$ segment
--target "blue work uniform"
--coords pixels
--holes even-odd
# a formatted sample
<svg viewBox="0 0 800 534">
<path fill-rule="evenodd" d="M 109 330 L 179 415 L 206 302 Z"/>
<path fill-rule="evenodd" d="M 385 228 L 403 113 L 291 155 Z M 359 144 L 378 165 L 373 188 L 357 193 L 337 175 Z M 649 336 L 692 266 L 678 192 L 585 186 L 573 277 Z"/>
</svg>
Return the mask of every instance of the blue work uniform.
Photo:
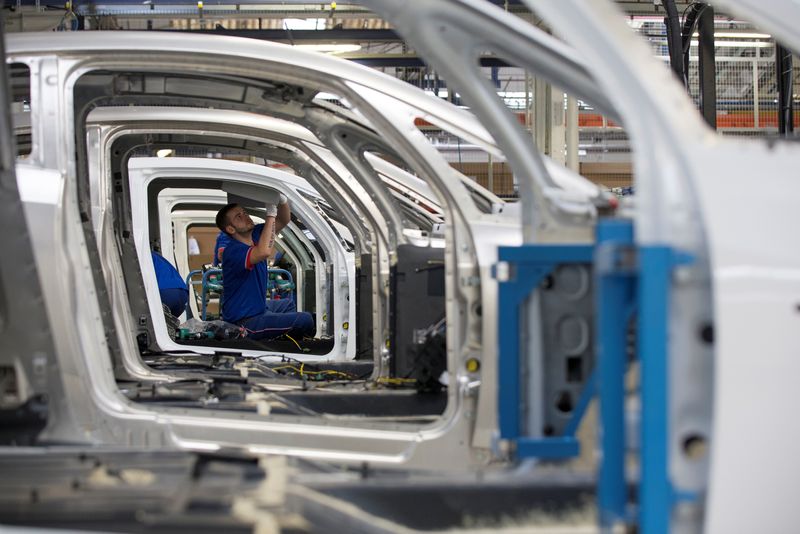
<svg viewBox="0 0 800 534">
<path fill-rule="evenodd" d="M 162 303 L 166 305 L 174 316 L 180 316 L 184 311 L 188 302 L 189 294 L 188 289 L 185 282 L 179 273 L 171 263 L 158 253 L 150 251 L 152 258 Z"/>
<path fill-rule="evenodd" d="M 212 263 L 215 267 L 221 264 L 220 254 L 230 242 L 232 238 L 224 232 L 219 232 L 214 247 L 214 255 Z"/>
<path fill-rule="evenodd" d="M 222 259 L 223 279 L 222 314 L 225 321 L 242 325 L 246 330 L 250 339 L 271 339 L 286 334 L 297 336 L 313 335 L 315 330 L 312 314 L 305 312 L 297 312 L 293 299 L 286 299 L 266 301 L 268 270 L 266 260 L 252 264 L 250 258 L 253 248 L 231 237 L 226 246 Z M 264 223 L 254 227 L 252 235 L 254 243 L 258 243 L 264 228 Z"/>
</svg>

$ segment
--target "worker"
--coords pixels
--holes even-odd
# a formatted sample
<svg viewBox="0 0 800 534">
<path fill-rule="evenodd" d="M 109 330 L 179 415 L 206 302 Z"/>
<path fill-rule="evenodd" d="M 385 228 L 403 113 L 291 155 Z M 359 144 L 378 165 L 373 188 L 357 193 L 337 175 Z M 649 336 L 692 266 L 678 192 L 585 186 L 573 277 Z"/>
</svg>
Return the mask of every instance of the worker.
<svg viewBox="0 0 800 534">
<path fill-rule="evenodd" d="M 159 253 L 151 251 L 152 258 L 161 300 L 163 304 L 167 306 L 173 316 L 178 317 L 185 311 L 188 302 L 189 292 L 185 282 L 174 266 Z"/>
<path fill-rule="evenodd" d="M 222 262 L 224 286 L 222 298 L 222 315 L 224 320 L 244 327 L 250 339 L 273 339 L 285 334 L 301 337 L 313 335 L 315 330 L 313 316 L 306 312 L 297 312 L 293 299 L 266 300 L 268 273 L 267 260 L 275 251 L 275 236 L 291 219 L 290 209 L 285 196 L 281 195 L 279 205 L 267 205 L 265 223 L 256 226 L 243 207 L 237 204 L 229 204 L 220 209 L 216 217 L 216 224 L 230 239 L 225 247 Z"/>
<path fill-rule="evenodd" d="M 222 261 L 222 256 L 225 248 L 230 241 L 231 238 L 224 231 L 220 231 L 217 236 L 216 241 L 214 247 L 214 254 L 212 262 L 212 265 L 216 267 L 221 265 Z"/>
</svg>

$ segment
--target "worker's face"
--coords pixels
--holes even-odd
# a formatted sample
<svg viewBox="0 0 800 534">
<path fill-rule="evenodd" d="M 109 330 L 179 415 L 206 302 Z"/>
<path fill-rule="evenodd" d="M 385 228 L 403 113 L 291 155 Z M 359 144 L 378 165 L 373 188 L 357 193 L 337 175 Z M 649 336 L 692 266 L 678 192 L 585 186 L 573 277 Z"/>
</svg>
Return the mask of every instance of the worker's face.
<svg viewBox="0 0 800 534">
<path fill-rule="evenodd" d="M 228 222 L 227 231 L 231 234 L 236 233 L 245 235 L 252 231 L 254 227 L 254 223 L 248 213 L 241 207 L 238 206 L 228 213 Z"/>
</svg>

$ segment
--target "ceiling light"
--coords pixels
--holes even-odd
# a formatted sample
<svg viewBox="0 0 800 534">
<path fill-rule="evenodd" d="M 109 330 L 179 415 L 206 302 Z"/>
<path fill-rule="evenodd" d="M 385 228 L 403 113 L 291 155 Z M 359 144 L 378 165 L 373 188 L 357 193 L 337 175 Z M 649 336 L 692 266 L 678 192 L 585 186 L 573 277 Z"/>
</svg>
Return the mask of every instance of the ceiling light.
<svg viewBox="0 0 800 534">
<path fill-rule="evenodd" d="M 746 32 L 715 32 L 714 36 L 718 38 L 730 38 L 753 39 L 771 39 L 770 35 L 762 33 Z M 697 36 L 696 32 L 694 35 Z"/>
<path fill-rule="evenodd" d="M 326 19 L 320 18 L 301 19 L 295 18 L 290 18 L 288 19 L 284 19 L 283 24 L 283 28 L 287 30 L 319 30 L 325 28 Z"/>
<path fill-rule="evenodd" d="M 766 48 L 773 47 L 775 43 L 760 41 L 715 41 L 713 46 L 721 48 Z M 651 38 L 650 42 L 666 45 L 666 38 Z M 698 46 L 698 39 L 691 39 L 691 46 Z"/>
<path fill-rule="evenodd" d="M 774 44 L 769 42 L 751 41 L 719 41 L 714 43 L 714 47 L 731 48 L 765 48 L 774 46 Z M 693 46 L 698 46 L 698 41 L 693 39 L 690 44 Z"/>
<path fill-rule="evenodd" d="M 752 39 L 770 39 L 773 37 L 771 35 L 762 33 L 748 32 L 723 31 L 721 32 L 715 32 L 714 35 L 715 38 L 729 38 Z M 698 32 L 694 32 L 692 35 L 693 39 L 698 37 Z"/>
<path fill-rule="evenodd" d="M 319 52 L 336 54 L 337 53 L 342 53 L 355 52 L 361 49 L 361 45 L 357 44 L 299 44 L 294 47 L 300 49 Z"/>
</svg>

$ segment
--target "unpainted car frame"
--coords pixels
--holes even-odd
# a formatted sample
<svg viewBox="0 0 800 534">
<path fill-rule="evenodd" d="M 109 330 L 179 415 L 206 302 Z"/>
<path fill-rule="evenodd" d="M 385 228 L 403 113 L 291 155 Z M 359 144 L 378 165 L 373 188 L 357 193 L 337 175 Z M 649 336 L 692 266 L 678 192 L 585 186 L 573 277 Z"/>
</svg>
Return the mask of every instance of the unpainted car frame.
<svg viewBox="0 0 800 534">
<path fill-rule="evenodd" d="M 491 339 L 495 325 L 478 317 L 476 300 L 481 290 L 491 297 L 489 269 L 494 260 L 494 248 L 505 241 L 496 217 L 478 212 L 461 182 L 413 125 L 413 119 L 421 113 L 400 102 L 374 90 L 384 84 L 386 93 L 396 92 L 412 104 L 434 108 L 423 113 L 430 122 L 446 120 L 465 127 L 460 134 L 469 140 L 485 132 L 466 115 L 407 87 L 401 83 L 345 63 L 334 62 L 343 72 L 329 88 L 342 91 L 350 100 L 359 101 L 359 110 L 373 112 L 380 123 L 406 124 L 397 146 L 404 146 L 419 173 L 425 176 L 446 209 L 447 268 L 448 317 L 463 317 L 448 325 L 448 366 L 453 370 L 447 410 L 436 423 L 408 429 L 408 425 L 351 420 L 344 426 L 323 421 L 305 422 L 300 419 L 275 417 L 271 423 L 260 418 L 209 411 L 195 415 L 188 410 L 144 409 L 120 397 L 108 358 L 108 339 L 133 355 L 137 349 L 132 338 L 101 335 L 109 330 L 108 318 L 103 322 L 102 299 L 97 300 L 93 291 L 77 295 L 64 287 L 65 278 L 44 276 L 48 294 L 61 296 L 56 302 L 80 316 L 85 310 L 96 309 L 94 324 L 82 321 L 77 331 L 62 324 L 60 354 L 83 354 L 82 363 L 73 358 L 69 365 L 84 369 L 76 375 L 87 382 L 81 391 L 92 391 L 92 400 L 75 409 L 71 401 L 60 405 L 73 417 L 60 417 L 46 435 L 114 443 L 123 435 L 128 443 L 160 443 L 207 451 L 240 446 L 252 452 L 276 452 L 320 458 L 380 462 L 461 469 L 476 462 L 486 463 L 491 428 L 482 428 L 483 444 L 477 449 L 471 448 L 472 415 L 478 376 L 465 371 L 463 361 L 482 358 L 487 369 L 491 364 L 490 358 L 483 358 L 479 338 Z M 137 38 L 110 56 L 98 49 L 109 50 L 108 42 L 64 44 L 60 58 L 39 48 L 40 42 L 16 45 L 9 51 L 13 61 L 24 61 L 31 70 L 33 80 L 51 79 L 52 69 L 68 74 L 53 86 L 33 84 L 32 95 L 33 151 L 26 164 L 20 166 L 20 182 L 44 179 L 63 194 L 57 205 L 84 203 L 73 186 L 78 186 L 70 164 L 65 181 L 47 168 L 64 160 L 68 151 L 42 152 L 41 146 L 73 146 L 81 141 L 66 133 L 78 125 L 67 106 L 47 111 L 55 101 L 42 97 L 51 91 L 69 95 L 77 77 L 96 68 L 113 69 L 112 63 L 128 69 L 141 57 Z M 348 199 L 362 214 L 381 213 L 386 222 L 373 221 L 377 236 L 369 242 L 376 254 L 375 310 L 386 310 L 384 283 L 394 244 L 405 240 L 389 194 L 377 187 L 357 164 L 350 161 L 352 174 L 364 181 Z M 52 265 L 82 278 L 91 275 L 91 269 L 70 270 L 59 266 L 85 264 L 93 254 L 90 222 L 77 232 L 78 213 L 56 209 L 57 220 L 32 217 L 38 223 L 62 225 L 66 231 L 61 249 Z M 296 55 L 291 51 L 271 66 L 276 67 L 270 78 L 286 78 L 292 70 L 291 80 L 297 80 L 297 66 L 305 64 L 308 83 L 320 83 L 318 72 L 329 71 L 329 58 Z M 385 359 L 385 321 L 382 315 L 375 315 L 375 352 Z M 39 119 L 54 113 L 65 128 L 36 129 Z M 239 50 L 229 50 L 221 56 L 253 55 L 252 43 L 232 41 Z M 188 67 L 186 60 L 164 62 L 158 69 L 173 73 L 177 64 Z M 491 318 L 493 299 L 485 298 L 482 312 Z M 137 53 L 125 57 L 124 51 L 136 41 Z M 252 73 L 252 67 L 242 58 L 241 73 Z M 115 261 L 109 249 L 101 251 L 109 264 Z M 93 279 L 103 297 L 105 290 L 96 275 Z M 85 51 L 82 60 L 73 56 L 80 48 Z M 209 432 L 209 420 L 221 432 Z M 389 112 L 390 118 L 376 112 L 378 108 Z M 470 233 L 482 235 L 472 244 Z M 454 444 L 463 454 L 453 454 Z M 170 45 L 170 57 L 178 52 Z M 432 112 L 444 109 L 438 118 Z M 493 397 L 491 385 L 485 394 Z M 458 309 L 473 311 L 462 315 Z"/>
<path fill-rule="evenodd" d="M 522 140 L 522 135 L 475 69 L 463 68 L 485 45 L 597 105 L 604 113 L 621 117 L 633 141 L 638 200 L 635 212 L 636 243 L 668 245 L 691 253 L 696 262 L 681 270 L 671 290 L 670 333 L 670 469 L 675 485 L 692 490 L 710 489 L 706 525 L 710 531 L 726 531 L 725 525 L 742 529 L 741 516 L 729 510 L 743 510 L 766 494 L 777 495 L 758 516 L 778 528 L 791 512 L 789 477 L 781 477 L 776 492 L 774 473 L 792 473 L 792 468 L 766 469 L 761 461 L 741 462 L 742 457 L 797 464 L 783 447 L 792 440 L 767 440 L 776 424 L 775 400 L 765 391 L 795 391 L 790 381 L 796 373 L 784 372 L 763 377 L 773 386 L 741 395 L 742 386 L 755 369 L 747 364 L 763 339 L 780 340 L 770 359 L 785 371 L 796 368 L 796 341 L 786 337 L 786 330 L 796 293 L 797 255 L 785 255 L 785 229 L 796 227 L 796 210 L 787 205 L 798 185 L 782 180 L 797 158 L 797 147 L 790 144 L 721 139 L 701 124 L 687 96 L 622 24 L 618 13 L 605 2 L 527 2 L 557 31 L 561 31 L 589 61 L 546 62 L 558 55 L 532 53 L 545 41 L 533 29 L 479 2 L 399 3 L 370 0 L 365 2 L 388 18 L 461 91 L 475 112 L 495 134 L 520 181 L 527 241 L 573 241 L 558 233 L 571 216 L 553 206 L 566 199 L 556 190 L 550 190 L 544 165 Z M 447 187 L 446 169 L 425 149 L 410 155 L 412 141 L 393 138 L 402 153 L 419 165 L 448 208 L 448 263 L 459 273 L 448 276 L 448 314 L 469 308 L 476 288 L 457 284 L 471 273 L 459 261 L 474 265 L 469 245 L 481 243 L 481 235 L 470 231 L 455 204 L 464 193 Z M 719 2 L 774 31 L 779 40 L 798 50 L 798 38 L 788 21 L 798 21 L 797 7 L 785 1 L 767 13 L 759 12 L 754 2 Z M 710 456 L 716 460 L 713 472 L 691 463 L 680 453 L 680 437 L 689 429 L 711 435 L 711 406 L 714 410 L 714 430 Z M 468 315 L 466 329 L 456 322 L 448 332 L 449 361 L 457 368 L 469 351 L 459 342 L 475 323 Z M 365 105 L 370 121 L 396 135 L 395 125 L 409 126 L 407 110 L 397 109 L 381 114 Z M 72 122 L 68 109 L 53 113 L 58 125 L 46 135 L 73 149 Z M 377 105 L 387 99 L 381 85 L 369 89 L 352 85 L 347 93 L 359 109 L 368 101 Z M 762 170 L 765 161 L 777 172 L 769 179 L 782 185 L 782 197 L 776 197 L 769 188 L 746 188 L 749 179 Z M 494 403 L 482 401 L 498 379 L 484 368 L 478 427 L 486 432 Z M 61 170 L 71 172 L 69 156 L 59 150 L 43 158 L 51 163 L 39 176 L 45 179 Z M 37 75 L 57 86 L 61 94 L 70 95 L 69 84 L 51 62 Z M 703 345 L 694 334 L 698 325 L 713 318 L 717 334 L 715 349 Z M 67 244 L 82 245 L 76 214 L 65 211 Z M 770 232 L 754 232 L 740 214 L 755 209 L 764 214 L 759 220 L 770 225 Z M 76 298 L 75 310 L 95 309 L 86 316 L 99 316 L 96 304 Z M 84 247 L 69 248 L 76 255 L 74 265 L 89 265 Z M 725 480 L 730 476 L 744 476 L 751 481 L 747 491 Z M 747 195 L 720 198 L 720 191 L 728 191 L 736 183 Z M 712 365 L 714 356 L 725 356 L 727 371 L 722 373 Z M 589 239 L 591 224 L 577 224 L 579 239 Z M 73 192 L 66 188 L 64 205 L 77 205 Z M 791 273 L 764 284 L 766 273 Z M 747 403 L 747 424 L 741 424 L 742 403 Z M 759 337 L 747 333 L 751 324 L 759 324 Z M 755 441 L 741 434 L 746 427 L 749 436 L 765 436 Z M 230 44 L 248 56 L 244 45 Z M 779 406 L 793 406 L 789 396 Z M 421 445 L 431 435 L 420 433 Z M 277 67 L 275 78 L 287 71 Z M 420 445 L 419 452 L 433 452 Z"/>
</svg>

